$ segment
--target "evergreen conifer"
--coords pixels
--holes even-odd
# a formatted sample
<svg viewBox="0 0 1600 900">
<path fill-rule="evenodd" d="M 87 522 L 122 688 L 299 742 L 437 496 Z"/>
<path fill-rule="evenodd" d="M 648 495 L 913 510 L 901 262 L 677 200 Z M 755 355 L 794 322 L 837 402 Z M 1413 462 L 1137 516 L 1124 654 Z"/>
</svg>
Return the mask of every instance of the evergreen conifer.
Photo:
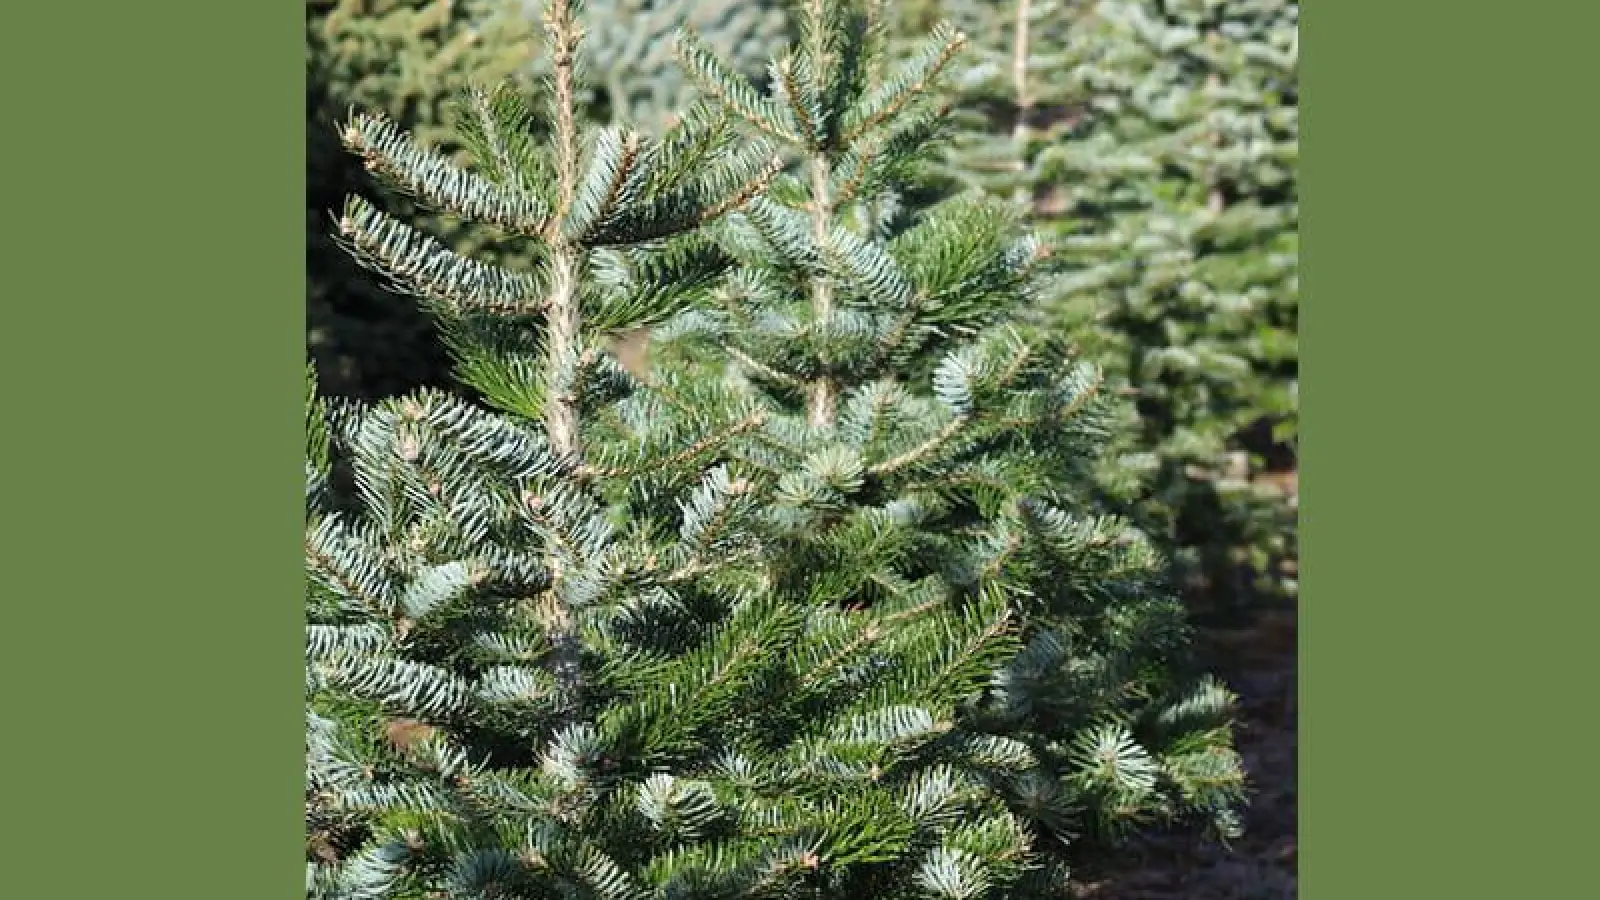
<svg viewBox="0 0 1600 900">
<path fill-rule="evenodd" d="M 945 86 L 953 108 L 952 137 L 939 166 L 940 173 L 962 187 L 978 187 L 995 196 L 1015 199 L 1029 213 L 1044 181 L 1037 167 L 1039 151 L 1057 141 L 1080 110 L 1081 96 L 1073 79 L 1063 76 L 1074 71 L 1085 55 L 1085 33 L 1072 27 L 1082 0 L 939 0 L 939 8 L 966 33 L 974 36 L 972 45 Z"/>
<path fill-rule="evenodd" d="M 1098 51 L 1074 75 L 1092 108 L 1071 137 L 1042 155 L 1040 166 L 1049 182 L 1066 187 L 1062 259 L 1076 270 L 1067 298 L 1110 298 L 1095 334 L 1107 339 L 1099 350 L 1137 392 L 1146 446 L 1156 449 L 1163 466 L 1152 507 L 1164 510 L 1187 576 L 1210 605 L 1224 612 L 1253 600 L 1292 597 L 1297 579 L 1282 565 L 1296 555 L 1294 498 L 1252 478 L 1264 466 L 1293 466 L 1298 416 L 1298 3 L 1293 0 L 1102 0 L 1080 24 Z"/>
<path fill-rule="evenodd" d="M 897 445 L 931 422 L 950 434 L 900 465 L 899 502 L 886 513 L 865 506 L 847 468 L 807 465 L 774 484 L 760 452 L 804 422 L 763 397 L 681 372 L 634 378 L 603 349 L 606 334 L 662 320 L 699 301 L 736 257 L 702 230 L 743 208 L 756 221 L 782 204 L 756 198 L 777 170 L 769 145 L 730 141 L 725 114 L 697 107 L 657 141 L 622 128 L 582 128 L 575 102 L 581 33 L 576 0 L 550 0 L 546 15 L 550 110 L 542 131 L 514 91 L 473 91 L 460 123 L 476 166 L 469 172 L 372 111 L 353 115 L 341 135 L 368 167 L 426 206 L 524 242 L 525 271 L 462 256 L 356 196 L 345 204 L 338 235 L 357 258 L 421 301 L 446 334 L 460 379 L 483 404 L 429 389 L 373 404 L 307 398 L 307 661 L 308 897 L 880 898 L 1041 897 L 1059 870 L 1039 865 L 1033 831 L 1016 807 L 1030 796 L 1064 825 L 1087 795 L 1208 805 L 1214 798 L 1195 793 L 1201 763 L 1230 760 L 1215 734 L 1227 699 L 1216 689 L 1139 719 L 1088 722 L 1083 700 L 1136 656 L 1098 640 L 1107 630 L 1022 626 L 1016 601 L 1029 561 L 978 574 L 974 541 L 1017 539 L 1023 560 L 1138 557 L 1097 543 L 1099 528 L 1062 542 L 1061 509 L 1016 505 L 1000 485 L 1001 518 L 921 537 L 903 524 L 938 499 L 910 488 L 949 461 L 948 447 L 992 440 L 993 340 L 938 368 L 939 398 L 906 397 L 911 421 L 887 435 Z M 862 404 L 846 371 L 829 369 L 828 389 L 808 392 L 823 431 L 836 437 Z M 927 279 L 953 269 L 1009 285 L 992 260 L 952 251 L 926 256 Z M 896 560 L 942 538 L 961 553 L 964 580 Z M 1126 619 L 1114 638 L 1129 642 L 1166 627 L 1129 604 L 1084 596 L 1080 601 Z M 1020 398 L 1015 414 L 1045 418 L 1087 375 L 1081 372 Z M 840 485 L 847 496 L 810 542 L 795 536 L 803 518 Z M 836 578 L 796 568 L 805 553 L 833 547 L 850 555 Z M 977 428 L 951 427 L 936 405 L 971 395 Z M 1057 747 L 1053 717 L 1090 725 Z M 1081 565 L 1061 571 L 1064 582 L 1096 577 Z M 962 471 L 992 480 L 1010 475 L 978 465 Z M 977 206 L 955 225 L 991 222 Z M 1070 773 L 1049 767 L 1056 755 L 1072 759 Z M 1188 734 L 1184 753 L 1164 738 Z M 1096 716 L 1119 704 L 1091 701 Z"/>
<path fill-rule="evenodd" d="M 1199 818 L 1230 831 L 1242 780 L 1227 728 L 1233 698 L 1214 681 L 1187 681 L 1183 610 L 1163 588 L 1163 562 L 1142 534 L 1098 504 L 1104 446 L 1117 409 L 1098 371 L 1046 337 L 1025 338 L 1012 324 L 1037 298 L 1040 245 L 1019 230 L 1015 206 L 971 191 L 922 207 L 914 191 L 946 118 L 934 87 L 965 41 L 955 29 L 940 24 L 904 62 L 890 67 L 884 3 L 809 0 L 796 6 L 794 46 L 770 65 L 771 92 L 759 91 L 688 35 L 680 47 L 686 70 L 751 132 L 785 149 L 788 168 L 765 193 L 713 229 L 736 266 L 712 307 L 689 310 L 655 332 L 654 340 L 687 370 L 706 371 L 696 359 L 727 357 L 718 384 L 768 412 L 761 430 L 728 446 L 763 488 L 763 528 L 775 590 L 788 601 L 867 611 L 914 603 L 929 590 L 959 615 L 1014 628 L 1023 649 L 986 689 L 961 706 L 961 726 L 1020 743 L 1028 751 L 994 786 L 1035 830 L 1047 857 L 1079 837 L 1112 837 L 1155 821 Z"/>
</svg>

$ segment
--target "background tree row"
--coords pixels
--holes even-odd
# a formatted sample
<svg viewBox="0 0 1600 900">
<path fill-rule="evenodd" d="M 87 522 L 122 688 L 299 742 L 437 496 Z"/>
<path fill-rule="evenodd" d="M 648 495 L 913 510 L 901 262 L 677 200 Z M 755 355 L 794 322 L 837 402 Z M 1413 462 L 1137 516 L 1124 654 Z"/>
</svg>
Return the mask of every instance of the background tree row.
<svg viewBox="0 0 1600 900">
<path fill-rule="evenodd" d="M 1231 615 L 1254 603 L 1292 600 L 1296 591 L 1295 465 L 1298 413 L 1298 3 L 1281 0 L 939 0 L 934 4 L 975 36 L 975 52 L 948 97 L 960 131 L 949 145 L 942 176 L 946 189 L 973 188 L 1020 203 L 1051 245 L 1056 279 L 1031 324 L 1064 335 L 1101 363 L 1137 403 L 1138 429 L 1123 460 L 1147 485 L 1134 511 L 1170 546 L 1192 599 L 1204 611 Z"/>
</svg>

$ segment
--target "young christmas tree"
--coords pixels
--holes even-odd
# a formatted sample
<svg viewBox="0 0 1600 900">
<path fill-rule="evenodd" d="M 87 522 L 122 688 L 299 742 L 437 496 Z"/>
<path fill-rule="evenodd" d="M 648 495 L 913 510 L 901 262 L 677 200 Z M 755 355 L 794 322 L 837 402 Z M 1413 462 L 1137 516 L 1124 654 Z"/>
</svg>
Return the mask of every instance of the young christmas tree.
<svg viewBox="0 0 1600 900">
<path fill-rule="evenodd" d="M 1010 595 L 996 586 L 961 592 L 933 573 L 886 572 L 870 609 L 844 610 L 839 590 L 794 591 L 793 556 L 773 557 L 765 469 L 742 460 L 776 410 L 752 396 L 687 376 L 634 379 L 603 348 L 606 334 L 663 319 L 705 295 L 729 259 L 696 231 L 745 206 L 776 172 L 769 146 L 729 142 L 726 116 L 696 108 L 658 141 L 621 128 L 581 129 L 575 103 L 581 57 L 577 2 L 551 0 L 544 19 L 552 65 L 548 127 L 537 133 L 516 93 L 474 91 L 461 122 L 474 171 L 421 146 L 382 114 L 355 114 L 342 136 L 371 170 L 439 212 L 497 229 L 527 244 L 523 272 L 462 256 L 356 197 L 339 218 L 340 239 L 362 261 L 423 302 L 449 339 L 459 377 L 486 405 L 432 390 L 370 404 L 308 400 L 307 515 L 308 897 L 953 898 L 1045 896 L 1028 826 L 1002 799 L 1031 788 L 1048 810 L 1070 810 L 1034 743 L 987 727 L 1025 700 L 1058 711 L 1057 692 L 1036 684 L 1074 655 L 1034 633 L 1024 657 Z M 1128 771 L 1126 761 L 1077 777 L 1086 791 L 1157 785 L 1179 756 Z M 893 522 L 865 509 L 820 543 L 892 532 Z M 1216 712 L 1199 703 L 1139 726 L 1152 734 Z M 1075 751 L 1131 753 L 1113 725 Z M 980 716 L 970 710 L 999 670 L 1011 679 Z M 1088 655 L 1074 678 L 1101 677 Z"/>
<path fill-rule="evenodd" d="M 908 200 L 923 152 L 935 144 L 946 112 L 933 101 L 935 83 L 961 50 L 964 36 L 941 24 L 904 63 L 889 67 L 883 4 L 809 0 L 795 7 L 795 45 L 770 66 L 771 92 L 761 92 L 687 35 L 679 47 L 687 72 L 751 132 L 786 149 L 789 169 L 762 195 L 717 226 L 715 237 L 737 263 L 714 308 L 692 309 L 657 331 L 654 339 L 690 372 L 707 356 L 731 359 L 718 384 L 767 412 L 763 428 L 727 448 L 751 473 L 765 504 L 762 532 L 775 591 L 790 603 L 824 603 L 868 617 L 881 607 L 902 608 L 936 586 L 937 606 L 988 617 L 1008 609 L 1025 648 L 984 691 L 962 704 L 961 724 L 1028 748 L 1025 768 L 993 782 L 1015 813 L 1027 819 L 1051 859 L 1078 836 L 1112 836 L 1154 822 L 1199 818 L 1230 830 L 1242 780 L 1227 728 L 1232 697 L 1209 679 L 1188 687 L 1180 680 L 1186 636 L 1181 607 L 1162 589 L 1162 563 L 1139 532 L 1095 505 L 1095 477 L 1114 406 L 1095 367 L 1068 358 L 1062 345 L 1023 338 L 1010 322 L 1034 301 L 1039 245 L 1019 231 L 1014 205 L 968 192 L 923 209 Z"/>
</svg>

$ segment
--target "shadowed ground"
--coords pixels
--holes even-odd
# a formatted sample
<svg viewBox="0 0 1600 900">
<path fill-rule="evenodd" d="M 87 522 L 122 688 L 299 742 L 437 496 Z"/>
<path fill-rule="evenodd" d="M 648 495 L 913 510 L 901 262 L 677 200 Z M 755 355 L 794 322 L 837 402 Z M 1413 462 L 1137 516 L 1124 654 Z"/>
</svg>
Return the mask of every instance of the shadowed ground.
<svg viewBox="0 0 1600 900">
<path fill-rule="evenodd" d="M 1246 834 L 1229 849 L 1189 839 L 1157 836 L 1140 842 L 1102 872 L 1081 871 L 1077 897 L 1087 900 L 1288 900 L 1297 897 L 1297 615 L 1292 611 L 1269 613 L 1248 630 L 1204 632 L 1201 645 L 1212 670 L 1225 677 L 1242 700 L 1237 739 L 1253 789 L 1252 804 L 1245 816 Z"/>
</svg>

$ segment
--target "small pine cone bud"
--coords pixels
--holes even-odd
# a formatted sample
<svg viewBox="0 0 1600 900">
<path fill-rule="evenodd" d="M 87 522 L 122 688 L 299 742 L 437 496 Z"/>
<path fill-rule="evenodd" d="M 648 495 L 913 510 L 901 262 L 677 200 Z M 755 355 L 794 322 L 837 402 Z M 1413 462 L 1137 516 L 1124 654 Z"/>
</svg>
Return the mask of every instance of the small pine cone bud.
<svg viewBox="0 0 1600 900">
<path fill-rule="evenodd" d="M 429 482 L 427 490 L 430 496 L 436 499 L 442 495 L 442 485 L 437 479 Z"/>
<path fill-rule="evenodd" d="M 730 483 L 728 487 L 729 494 L 733 496 L 740 496 L 748 492 L 750 488 L 750 482 L 744 478 L 738 478 Z"/>
<path fill-rule="evenodd" d="M 399 440 L 397 447 L 397 453 L 399 457 L 407 462 L 414 462 L 417 458 L 419 454 L 419 447 L 415 438 L 410 435 L 403 435 Z"/>
<path fill-rule="evenodd" d="M 522 495 L 522 501 L 529 510 L 536 513 L 540 511 L 545 506 L 545 501 L 543 497 L 530 491 L 524 491 Z"/>
</svg>

